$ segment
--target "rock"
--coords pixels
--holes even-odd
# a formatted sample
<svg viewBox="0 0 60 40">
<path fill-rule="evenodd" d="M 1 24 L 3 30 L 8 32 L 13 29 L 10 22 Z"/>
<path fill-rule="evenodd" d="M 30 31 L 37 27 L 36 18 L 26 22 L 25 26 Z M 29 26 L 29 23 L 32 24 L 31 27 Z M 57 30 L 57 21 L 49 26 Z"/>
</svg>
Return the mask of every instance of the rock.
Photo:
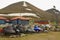
<svg viewBox="0 0 60 40">
<path fill-rule="evenodd" d="M 26 36 L 26 34 L 21 34 L 21 38 L 22 37 Z"/>
</svg>

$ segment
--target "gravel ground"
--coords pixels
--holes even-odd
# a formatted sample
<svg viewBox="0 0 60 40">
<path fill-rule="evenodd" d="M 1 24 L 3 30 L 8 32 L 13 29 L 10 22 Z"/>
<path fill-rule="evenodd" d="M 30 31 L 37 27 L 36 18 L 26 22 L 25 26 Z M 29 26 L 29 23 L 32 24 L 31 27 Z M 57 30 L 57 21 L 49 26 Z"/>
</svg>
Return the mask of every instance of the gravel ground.
<svg viewBox="0 0 60 40">
<path fill-rule="evenodd" d="M 12 38 L 6 37 L 1 37 L 0 35 L 0 40 L 60 40 L 60 32 L 50 32 L 48 33 L 40 33 L 28 34 L 25 36 Z"/>
</svg>

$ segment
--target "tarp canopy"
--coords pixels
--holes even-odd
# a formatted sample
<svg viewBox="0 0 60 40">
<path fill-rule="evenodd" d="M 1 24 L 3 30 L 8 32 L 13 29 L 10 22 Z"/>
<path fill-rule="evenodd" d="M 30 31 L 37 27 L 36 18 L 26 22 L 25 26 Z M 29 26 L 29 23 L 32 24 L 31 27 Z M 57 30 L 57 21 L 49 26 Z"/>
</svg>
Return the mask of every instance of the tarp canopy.
<svg viewBox="0 0 60 40">
<path fill-rule="evenodd" d="M 6 20 L 8 19 L 2 16 L 0 16 L 0 20 Z"/>
<path fill-rule="evenodd" d="M 35 23 L 44 24 L 49 24 L 49 22 L 47 21 L 35 21 Z"/>
<path fill-rule="evenodd" d="M 33 18 L 28 18 L 20 16 L 17 17 L 14 17 L 10 20 L 18 20 L 16 19 L 25 20 L 29 20 Z"/>
</svg>

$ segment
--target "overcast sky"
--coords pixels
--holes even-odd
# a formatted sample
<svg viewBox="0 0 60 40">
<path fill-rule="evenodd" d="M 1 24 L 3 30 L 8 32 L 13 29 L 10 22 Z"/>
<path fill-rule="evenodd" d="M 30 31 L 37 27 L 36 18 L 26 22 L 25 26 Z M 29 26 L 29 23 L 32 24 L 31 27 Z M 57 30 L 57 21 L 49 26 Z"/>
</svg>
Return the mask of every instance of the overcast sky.
<svg viewBox="0 0 60 40">
<path fill-rule="evenodd" d="M 48 9 L 53 8 L 54 4 L 56 6 L 56 10 L 57 8 L 60 12 L 60 0 L 0 0 L 0 9 L 1 9 L 13 3 L 15 3 L 21 1 L 26 1 L 30 3 L 39 8 L 43 10 L 47 10 Z"/>
</svg>

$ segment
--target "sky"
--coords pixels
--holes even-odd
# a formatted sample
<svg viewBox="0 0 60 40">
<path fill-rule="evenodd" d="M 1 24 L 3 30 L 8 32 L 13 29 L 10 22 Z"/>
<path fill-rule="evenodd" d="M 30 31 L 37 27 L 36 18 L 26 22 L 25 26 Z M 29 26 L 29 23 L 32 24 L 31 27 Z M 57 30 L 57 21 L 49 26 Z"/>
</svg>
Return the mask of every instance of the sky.
<svg viewBox="0 0 60 40">
<path fill-rule="evenodd" d="M 0 9 L 1 9 L 11 4 L 21 1 L 26 1 L 39 8 L 39 9 L 46 10 L 53 8 L 53 6 L 56 6 L 56 9 L 60 11 L 60 0 L 0 0 Z"/>
</svg>

